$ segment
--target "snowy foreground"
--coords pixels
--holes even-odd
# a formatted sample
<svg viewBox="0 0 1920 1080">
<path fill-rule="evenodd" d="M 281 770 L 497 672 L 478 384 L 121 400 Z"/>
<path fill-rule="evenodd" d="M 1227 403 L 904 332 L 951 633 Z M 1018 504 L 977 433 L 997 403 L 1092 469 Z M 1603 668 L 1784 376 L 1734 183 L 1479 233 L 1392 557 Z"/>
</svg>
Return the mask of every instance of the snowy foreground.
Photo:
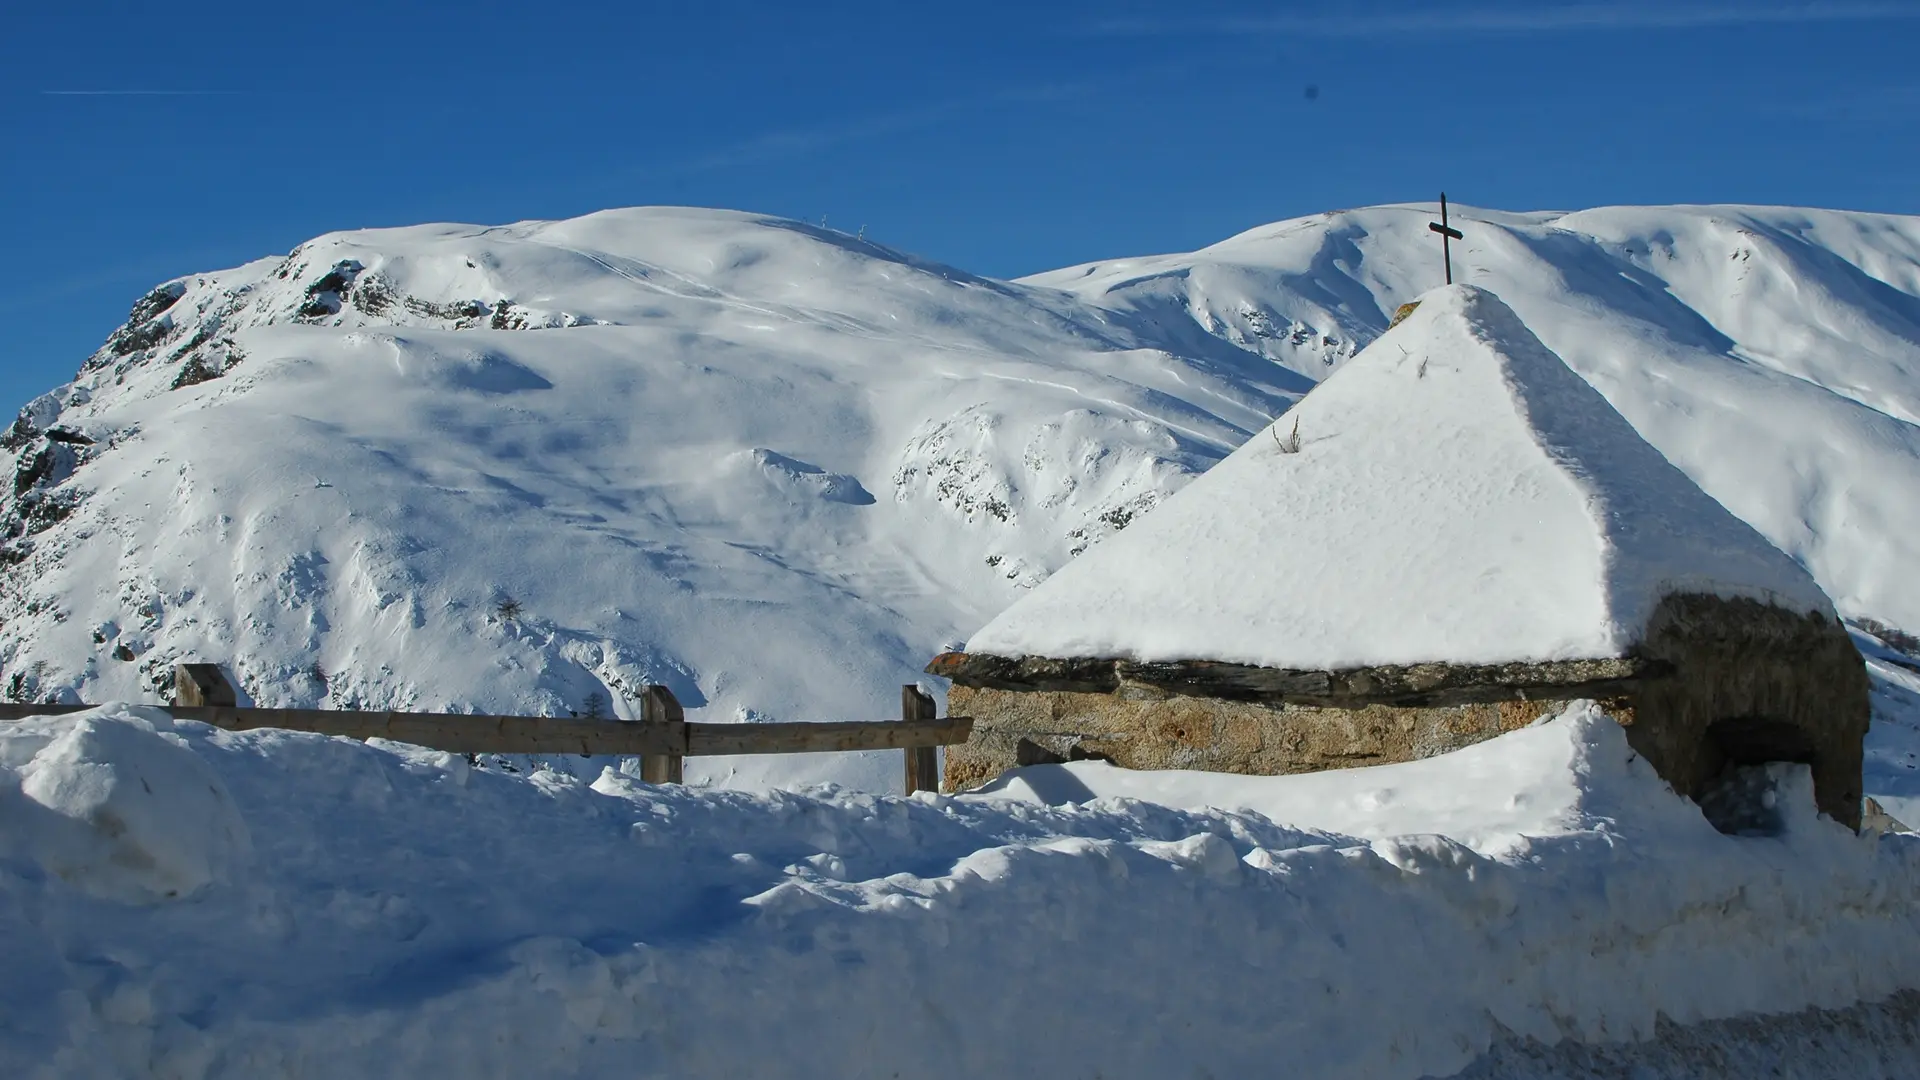
<svg viewBox="0 0 1920 1080">
<path fill-rule="evenodd" d="M 1631 754 L 1617 725 L 1586 706 L 1442 759 L 1296 779 L 1131 774 L 1088 763 L 1020 770 L 983 795 L 894 798 L 823 788 L 802 795 L 650 787 L 610 770 L 590 785 L 558 771 L 504 776 L 437 752 L 275 731 L 227 733 L 126 705 L 0 727 L 0 1075 L 33 1076 L 1363 1077 L 1603 1075 L 1606 1062 L 1639 1062 L 1643 1075 L 1688 1075 L 1706 1062 L 1744 1062 L 1750 1076 L 1790 1058 L 1793 1075 L 1910 1075 L 1916 1024 L 1913 988 L 1920 984 L 1920 839 L 1860 837 L 1813 815 L 1805 772 L 1774 773 L 1775 835 L 1721 836 Z"/>
</svg>

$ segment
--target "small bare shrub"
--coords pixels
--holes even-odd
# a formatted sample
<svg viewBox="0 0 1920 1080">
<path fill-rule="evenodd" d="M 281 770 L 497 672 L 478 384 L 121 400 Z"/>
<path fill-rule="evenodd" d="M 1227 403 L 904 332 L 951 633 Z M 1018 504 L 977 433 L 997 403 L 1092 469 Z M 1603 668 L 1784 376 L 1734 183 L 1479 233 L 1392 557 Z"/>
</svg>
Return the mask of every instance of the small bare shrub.
<svg viewBox="0 0 1920 1080">
<path fill-rule="evenodd" d="M 1920 638 L 1912 634 L 1876 619 L 1864 617 L 1850 620 L 1854 626 L 1878 639 L 1892 649 L 1910 656 L 1920 657 Z"/>
<path fill-rule="evenodd" d="M 1279 452 L 1283 454 L 1295 454 L 1301 450 L 1302 444 L 1299 428 L 1299 419 L 1296 417 L 1291 433 L 1284 439 L 1278 435 L 1277 428 L 1271 429 Z"/>
</svg>

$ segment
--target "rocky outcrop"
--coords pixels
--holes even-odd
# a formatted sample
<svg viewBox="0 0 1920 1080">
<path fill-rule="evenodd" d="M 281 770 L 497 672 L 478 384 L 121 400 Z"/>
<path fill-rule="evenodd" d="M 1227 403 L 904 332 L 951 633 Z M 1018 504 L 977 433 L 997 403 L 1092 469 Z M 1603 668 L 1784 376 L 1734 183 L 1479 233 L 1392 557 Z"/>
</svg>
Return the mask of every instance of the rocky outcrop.
<svg viewBox="0 0 1920 1080">
<path fill-rule="evenodd" d="M 339 261 L 324 275 L 307 287 L 304 301 L 296 313 L 300 318 L 311 320 L 323 319 L 340 312 L 344 304 L 344 298 L 351 290 L 355 279 L 364 268 L 357 260 L 348 259 Z"/>
</svg>

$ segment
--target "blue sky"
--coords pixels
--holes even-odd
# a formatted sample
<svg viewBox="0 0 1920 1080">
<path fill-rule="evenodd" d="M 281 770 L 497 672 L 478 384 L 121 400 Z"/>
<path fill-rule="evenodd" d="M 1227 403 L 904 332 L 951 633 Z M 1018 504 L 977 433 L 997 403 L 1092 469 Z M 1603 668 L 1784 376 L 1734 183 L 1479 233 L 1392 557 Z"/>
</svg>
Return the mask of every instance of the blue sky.
<svg viewBox="0 0 1920 1080">
<path fill-rule="evenodd" d="M 0 265 L 0 410 L 65 381 L 150 285 L 279 252 L 326 230 L 444 220 L 499 222 L 653 203 L 724 206 L 818 220 L 978 272 L 1010 276 L 1102 257 L 1194 248 L 1263 222 L 1340 207 L 1435 197 L 1514 210 L 1648 202 L 1752 202 L 1920 213 L 1920 2 L 1421 3 L 822 3 L 262 4 L 71 3 L 14 6 L 0 24 L 0 197 L 9 225 Z"/>
</svg>

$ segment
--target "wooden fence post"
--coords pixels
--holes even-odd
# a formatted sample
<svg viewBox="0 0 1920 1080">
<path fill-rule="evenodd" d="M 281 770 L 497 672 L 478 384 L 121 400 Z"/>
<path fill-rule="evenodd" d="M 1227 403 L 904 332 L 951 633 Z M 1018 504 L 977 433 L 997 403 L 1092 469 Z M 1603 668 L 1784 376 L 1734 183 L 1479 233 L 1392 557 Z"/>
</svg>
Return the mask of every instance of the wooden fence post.
<svg viewBox="0 0 1920 1080">
<path fill-rule="evenodd" d="M 235 707 L 237 703 L 236 692 L 215 663 L 181 663 L 174 665 L 173 705 L 183 707 Z"/>
<path fill-rule="evenodd" d="M 905 784 L 907 795 L 922 790 L 938 792 L 940 788 L 937 748 L 930 746 L 905 748 L 906 768 Z M 902 719 L 908 721 L 936 719 L 937 710 L 933 698 L 919 689 L 916 685 L 909 684 L 902 687 Z"/>
<path fill-rule="evenodd" d="M 643 722 L 684 724 L 684 710 L 670 690 L 663 685 L 647 685 L 642 696 Z M 642 757 L 642 778 L 644 782 L 656 784 L 683 784 L 683 753 L 647 754 Z"/>
</svg>

